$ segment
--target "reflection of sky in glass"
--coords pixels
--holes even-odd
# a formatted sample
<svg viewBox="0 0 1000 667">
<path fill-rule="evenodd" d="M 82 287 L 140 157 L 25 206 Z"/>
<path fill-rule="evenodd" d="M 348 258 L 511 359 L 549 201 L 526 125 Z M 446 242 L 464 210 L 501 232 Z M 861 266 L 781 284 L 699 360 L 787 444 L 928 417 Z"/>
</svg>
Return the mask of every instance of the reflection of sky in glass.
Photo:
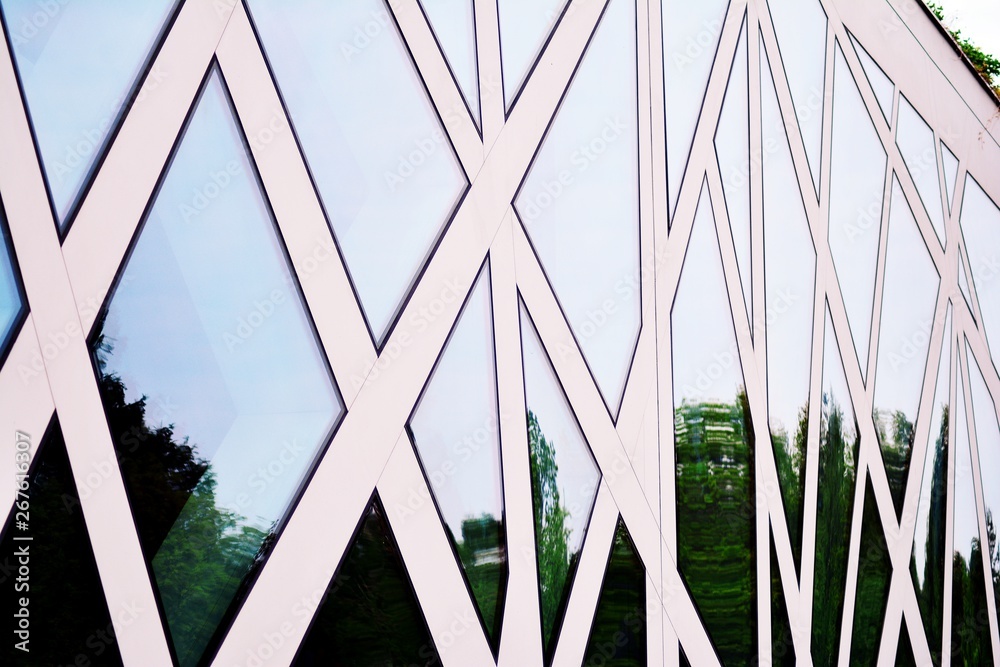
<svg viewBox="0 0 1000 667">
<path fill-rule="evenodd" d="M 508 108 L 519 92 L 531 68 L 556 22 L 561 15 L 567 0 L 498 0 L 498 6 L 505 102 Z"/>
<path fill-rule="evenodd" d="M 829 241 L 852 332 L 856 352 L 863 374 L 867 372 L 868 354 L 885 174 L 886 155 L 839 45 L 836 49 L 834 85 L 833 139 L 831 161 L 831 186 L 829 224 Z"/>
<path fill-rule="evenodd" d="M 457 542 L 462 542 L 461 521 L 487 514 L 500 520 L 503 512 L 499 454 L 499 431 L 494 364 L 493 333 L 488 271 L 483 271 L 410 421 L 416 447 L 442 514 Z"/>
<path fill-rule="evenodd" d="M 761 103 L 762 145 L 776 147 L 765 157 L 763 176 L 764 233 L 765 262 L 764 271 L 767 318 L 768 403 L 771 432 L 786 431 L 790 445 L 794 442 L 800 409 L 808 403 L 809 397 L 815 268 L 815 253 L 784 126 L 766 52 L 761 46 Z"/>
<path fill-rule="evenodd" d="M 939 439 L 944 415 L 944 408 L 948 405 L 950 397 L 950 382 L 952 337 L 951 310 L 949 306 L 944 333 L 944 341 L 936 380 L 931 425 L 928 436 L 927 451 L 923 467 L 922 480 L 915 522 L 914 543 L 913 553 L 918 584 L 922 587 L 924 583 L 926 556 L 926 545 L 929 535 L 931 517 L 932 487 L 934 483 L 934 468 L 937 443 Z M 941 470 L 947 475 L 946 464 Z M 942 455 L 948 457 L 947 448 Z"/>
<path fill-rule="evenodd" d="M 822 142 L 824 88 L 827 32 L 827 18 L 819 0 L 767 0 L 772 20 L 781 51 L 782 65 L 786 74 L 806 150 L 815 187 L 819 190 L 820 157 Z"/>
<path fill-rule="evenodd" d="M 983 323 L 994 360 L 1000 359 L 1000 291 L 998 287 L 1000 276 L 996 267 L 1000 254 L 1000 210 L 969 174 L 966 179 L 965 192 L 961 212 L 961 225 L 965 240 L 974 286 L 979 302 Z"/>
<path fill-rule="evenodd" d="M 22 0 L 0 0 L 35 131 L 42 160 L 61 226 L 141 69 L 173 5 L 173 0 L 145 0 L 141 2 L 113 2 L 106 0 L 92 0 L 85 2 Z"/>
<path fill-rule="evenodd" d="M 588 445 L 576 422 L 530 318 L 522 305 L 521 324 L 524 374 L 527 409 L 536 416 L 541 432 L 554 448 L 556 464 L 558 468 L 557 481 L 562 502 L 568 511 L 567 524 L 569 535 L 567 542 L 569 554 L 577 553 L 581 547 L 601 476 Z"/>
<path fill-rule="evenodd" d="M 636 99 L 635 5 L 629 0 L 612 0 L 517 198 L 517 209 L 612 413 L 617 413 L 640 324 L 638 174 L 638 141 Z"/>
<path fill-rule="evenodd" d="M 953 204 L 955 188 L 957 183 L 959 161 L 949 148 L 942 142 L 940 143 L 944 178 L 947 194 L 947 205 L 950 211 Z"/>
<path fill-rule="evenodd" d="M 272 222 L 253 176 L 219 79 L 214 74 L 201 98 L 111 302 L 104 332 L 114 346 L 105 371 L 119 375 L 128 389 L 127 400 L 148 397 L 150 427 L 175 424 L 175 439 L 189 438 L 199 457 L 209 460 L 218 482 L 216 505 L 247 517 L 247 524 L 266 530 L 279 518 L 298 487 L 341 408 L 290 275 Z"/>
<path fill-rule="evenodd" d="M 899 184 L 894 177 L 893 182 L 888 225 L 888 240 L 875 383 L 875 407 L 881 419 L 888 438 L 893 441 L 892 412 L 901 411 L 915 425 L 923 381 L 939 283 L 939 277 Z"/>
<path fill-rule="evenodd" d="M 753 321 L 751 266 L 750 195 L 750 167 L 751 163 L 749 139 L 749 91 L 746 23 L 744 21 L 727 88 L 714 143 L 720 169 L 730 227 L 738 260 L 743 296 L 749 319 Z"/>
<path fill-rule="evenodd" d="M 730 403 L 735 401 L 738 389 L 743 383 L 742 373 L 712 210 L 707 186 L 703 186 L 700 200 L 693 225 L 683 271 L 672 311 L 673 365 L 675 404 L 719 401 Z"/>
<path fill-rule="evenodd" d="M 720 38 L 729 0 L 702 0 L 695 2 L 676 0 L 664 0 L 662 12 L 662 27 L 667 167 L 670 210 L 674 209 L 706 88 Z"/>
<path fill-rule="evenodd" d="M 965 397 L 964 383 L 959 373 L 957 398 L 956 423 L 957 429 L 954 480 L 955 497 L 954 504 L 954 549 L 956 553 L 961 553 L 967 563 L 971 560 L 972 540 L 980 538 L 978 513 L 975 495 L 969 433 Z"/>
<path fill-rule="evenodd" d="M 480 115 L 475 26 L 473 0 L 419 0 L 422 6 L 459 85 L 477 123 Z"/>
<path fill-rule="evenodd" d="M 982 482 L 986 511 L 993 515 L 994 527 L 1000 520 L 1000 425 L 997 420 L 996 405 L 991 397 L 983 375 L 971 350 L 967 346 L 969 365 L 970 384 Z"/>
<path fill-rule="evenodd" d="M 251 0 L 248 4 L 319 191 L 375 337 L 381 340 L 467 183 L 392 20 L 382 0 L 356 0 L 351 2 Z"/>
<path fill-rule="evenodd" d="M 884 72 L 871 57 L 861 44 L 851 34 L 851 39 L 860 62 L 868 80 L 873 89 L 878 103 L 887 123 L 891 123 L 894 92 L 894 85 Z"/>
<path fill-rule="evenodd" d="M 6 234 L 6 223 L 0 214 L 0 345 L 6 339 L 21 310 L 21 300 L 16 277 L 14 273 L 12 249 L 9 245 L 9 240 Z M 4 350 L 0 347 L 0 357 Z"/>
<path fill-rule="evenodd" d="M 945 240 L 944 214 L 939 181 L 934 137 L 934 133 L 905 97 L 901 95 L 895 138 L 909 173 L 913 179 L 920 197 L 932 223 L 939 240 L 944 244 Z"/>
</svg>

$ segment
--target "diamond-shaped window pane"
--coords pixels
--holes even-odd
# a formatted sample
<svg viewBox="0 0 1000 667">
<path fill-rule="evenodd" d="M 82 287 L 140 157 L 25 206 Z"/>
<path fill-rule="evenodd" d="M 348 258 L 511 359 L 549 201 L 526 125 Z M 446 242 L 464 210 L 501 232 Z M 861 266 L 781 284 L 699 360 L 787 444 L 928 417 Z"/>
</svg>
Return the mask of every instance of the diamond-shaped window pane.
<svg viewBox="0 0 1000 667">
<path fill-rule="evenodd" d="M 753 431 L 712 206 L 707 185 L 703 186 L 671 319 L 673 342 L 673 365 L 678 565 L 724 664 L 735 663 L 756 652 L 756 595 L 754 559 L 755 531 L 753 483 L 753 454 L 750 444 Z"/>
<path fill-rule="evenodd" d="M 1000 555 L 996 541 L 996 525 L 1000 518 L 1000 479 L 996 476 L 1000 470 L 1000 423 L 998 419 L 997 403 L 991 395 L 980 367 L 971 349 L 966 342 L 970 381 L 970 389 L 977 440 L 977 448 L 982 476 L 982 484 L 986 517 L 987 535 L 995 535 L 989 542 L 989 560 L 992 570 L 988 575 L 988 580 L 992 582 L 996 601 L 1000 603 Z"/>
<path fill-rule="evenodd" d="M 522 304 L 521 325 L 531 475 L 541 610 L 543 644 L 548 656 L 552 655 L 572 581 L 594 504 L 601 476 L 588 444 L 565 397 L 562 388 L 530 318 Z"/>
<path fill-rule="evenodd" d="M 635 33 L 635 4 L 629 0 L 611 1 L 516 200 L 516 208 L 612 414 L 617 416 L 641 323 L 639 244 L 638 146 Z"/>
<path fill-rule="evenodd" d="M 343 410 L 242 141 L 218 73 L 209 77 L 92 342 L 105 406 L 145 552 L 155 579 L 180 665 L 196 665 L 248 572 L 280 523 Z"/>
<path fill-rule="evenodd" d="M 25 305 L 22 296 L 16 265 L 14 251 L 3 214 L 2 208 L 0 208 L 0 362 L 4 358 L 9 340 L 21 316 Z"/>
<path fill-rule="evenodd" d="M 483 623 L 494 643 L 498 641 L 507 565 L 503 496 L 501 476 L 499 428 L 489 270 L 484 267 L 409 423 L 414 444 L 435 499 L 480 612 Z"/>
<path fill-rule="evenodd" d="M 961 209 L 961 225 L 973 280 L 974 299 L 978 302 L 981 312 L 982 323 L 995 365 L 1000 368 L 1000 290 L 997 278 L 997 258 L 1000 254 L 1000 209 L 970 174 L 966 178 L 963 203 Z"/>
<path fill-rule="evenodd" d="M 561 16 L 568 0 L 498 0 L 498 14 L 500 31 L 504 94 L 506 107 L 510 109 L 521 90 L 545 43 Z"/>
<path fill-rule="evenodd" d="M 272 69 L 374 337 L 381 344 L 467 185 L 466 179 L 386 5 L 380 0 L 337 2 L 250 0 L 248 5 Z"/>
<path fill-rule="evenodd" d="M 64 227 L 72 207 L 118 118 L 140 73 L 175 5 L 176 0 L 144 0 L 140 2 L 112 2 L 105 0 L 82 2 L 22 0 L 0 0 L 11 44 L 34 129 L 41 159 L 60 228 Z"/>
</svg>

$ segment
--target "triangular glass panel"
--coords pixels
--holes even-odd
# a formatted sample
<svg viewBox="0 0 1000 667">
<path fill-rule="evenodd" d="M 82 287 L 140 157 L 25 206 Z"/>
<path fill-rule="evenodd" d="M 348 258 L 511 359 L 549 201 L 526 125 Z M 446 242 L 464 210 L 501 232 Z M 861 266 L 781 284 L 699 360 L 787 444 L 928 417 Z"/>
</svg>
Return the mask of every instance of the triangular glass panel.
<svg viewBox="0 0 1000 667">
<path fill-rule="evenodd" d="M 914 182 L 920 198 L 931 221 L 942 248 L 946 243 L 946 234 L 944 216 L 944 200 L 940 188 L 934 132 L 905 97 L 901 93 L 895 140 L 907 169 Z"/>
<path fill-rule="evenodd" d="M 481 272 L 409 422 L 411 437 L 439 511 L 488 635 L 496 648 L 503 608 L 503 593 L 507 576 L 507 561 L 500 456 L 500 442 L 489 269 L 487 264 Z"/>
<path fill-rule="evenodd" d="M 380 666 L 385 665 L 440 665 L 440 659 L 382 506 L 376 495 L 369 507 L 315 615 L 292 664 L 296 667 L 323 667 L 334 665 Z"/>
<path fill-rule="evenodd" d="M 888 239 L 876 370 L 873 417 L 898 519 L 901 514 L 927 359 L 931 332 L 936 314 L 943 315 L 947 311 L 934 312 L 940 280 L 935 267 L 898 182 L 894 176 L 888 223 Z"/>
<path fill-rule="evenodd" d="M 218 72 L 209 75 L 150 209 L 90 341 L 101 393 L 146 558 L 155 582 L 180 666 L 198 663 L 248 575 L 261 561 L 343 410 L 269 210 Z M 192 202 L 192 193 L 211 192 L 202 205 Z"/>
<path fill-rule="evenodd" d="M 26 309 L 26 305 L 22 292 L 19 273 L 13 247 L 2 207 L 0 205 L 0 366 L 2 366 L 8 346 L 12 341 L 15 330 Z"/>
<path fill-rule="evenodd" d="M 917 667 L 915 658 L 907 626 L 905 615 L 901 624 L 899 637 L 896 654 L 895 667 Z M 932 661 L 934 665 L 940 665 L 940 658 L 939 656 Z"/>
<path fill-rule="evenodd" d="M 959 372 L 957 396 L 956 423 L 956 451 L 953 470 L 955 495 L 954 502 L 954 551 L 952 563 L 952 592 L 951 665 L 968 666 L 992 664 L 992 644 L 988 612 L 987 585 L 983 560 L 982 545 L 970 446 L 969 426 L 963 379 Z"/>
<path fill-rule="evenodd" d="M 766 312 L 782 315 L 766 318 L 767 342 L 769 427 L 790 538 L 797 569 L 801 567 L 801 548 L 808 425 L 813 328 L 813 297 L 816 267 L 816 255 L 778 102 L 766 50 L 760 46 L 762 145 L 770 148 L 763 174 L 764 279 Z"/>
<path fill-rule="evenodd" d="M 831 156 L 831 194 L 829 202 L 829 242 L 851 329 L 854 346 L 863 377 L 867 375 L 868 358 L 886 172 L 886 154 L 839 45 L 837 43 L 834 82 L 833 138 Z"/>
<path fill-rule="evenodd" d="M 881 68 L 854 36 L 850 35 L 853 46 L 878 103 L 887 124 L 891 125 L 892 120 L 894 92 L 895 88 L 893 83 Z"/>
<path fill-rule="evenodd" d="M 65 231 L 69 216 L 93 168 L 130 100 L 130 95 L 146 68 L 146 62 L 177 2 L 173 0 L 152 0 L 131 3 L 0 0 L 10 42 L 59 228 Z M 113 46 L 98 37 L 115 34 Z M 150 76 L 161 76 L 155 69 Z"/>
<path fill-rule="evenodd" d="M 551 33 L 561 18 L 568 0 L 498 0 L 498 10 L 505 105 L 508 110 L 513 106 Z"/>
<path fill-rule="evenodd" d="M 547 663 L 551 661 L 579 557 L 601 479 L 601 474 L 588 444 L 568 403 L 559 380 L 543 347 L 529 315 L 522 304 L 520 314 L 529 447 L 543 642 Z"/>
<path fill-rule="evenodd" d="M 959 271 L 958 280 L 961 293 L 974 318 L 975 317 L 969 281 L 969 275 L 967 272 L 964 250 L 960 250 L 959 257 Z"/>
<path fill-rule="evenodd" d="M 646 576 L 645 569 L 623 521 L 619 518 L 615 536 L 584 658 L 584 665 L 612 665 L 616 667 L 643 667 L 647 664 L 646 601 Z"/>
<path fill-rule="evenodd" d="M 827 16 L 819 0 L 768 0 L 768 6 L 781 53 L 781 60 L 774 65 L 784 72 L 790 90 L 809 163 L 816 194 L 819 190 L 824 112 L 827 38 Z"/>
<path fill-rule="evenodd" d="M 888 600 L 892 566 L 871 481 L 869 479 L 866 484 L 862 521 L 857 583 L 851 644 L 851 664 L 876 665 Z"/>
<path fill-rule="evenodd" d="M 16 466 L 19 492 L 0 538 L 3 559 L 0 563 L 0 580 L 4 581 L 2 598 L 9 634 L 0 653 L 6 665 L 79 665 L 81 655 L 93 666 L 121 666 L 122 662 L 63 436 L 58 423 L 54 420 L 39 442 L 34 442 L 32 434 L 12 433 L 10 451 Z M 122 623 L 135 619 L 140 611 L 133 606 L 114 611 Z M 18 575 L 18 568 L 26 563 L 20 553 L 26 554 L 30 571 L 27 578 Z M 34 452 L 30 470 L 27 462 Z M 22 616 L 26 625 L 19 627 Z"/>
<path fill-rule="evenodd" d="M 679 652 L 678 659 L 680 667 L 691 667 L 691 664 L 687 657 L 682 645 L 678 644 L 678 650 Z"/>
<path fill-rule="evenodd" d="M 1000 226 L 1000 210 L 971 175 L 967 175 L 963 204 L 961 210 L 961 224 L 970 268 L 973 272 L 973 288 L 977 293 L 982 323 L 995 365 L 1000 368 L 1000 299 L 990 293 L 994 286 L 997 275 L 1000 270 L 997 266 L 997 257 L 1000 253 L 1000 235 L 996 234 Z"/>
<path fill-rule="evenodd" d="M 421 5 L 477 125 L 481 125 L 475 25 L 474 0 L 419 0 Z"/>
<path fill-rule="evenodd" d="M 772 532 L 770 539 L 771 601 L 771 639 L 772 666 L 789 667 L 794 667 L 796 661 L 793 636 L 786 602 L 784 594 L 774 541 Z"/>
<path fill-rule="evenodd" d="M 744 20 L 714 141 L 722 182 L 731 233 L 736 252 L 743 296 L 749 322 L 753 323 L 753 296 L 751 262 L 752 252 L 751 243 L 750 188 L 751 172 L 748 69 L 747 28 Z"/>
<path fill-rule="evenodd" d="M 822 406 L 819 453 L 817 514 L 813 600 L 812 653 L 814 664 L 828 666 L 837 664 L 848 567 L 848 556 L 860 441 L 860 434 L 830 313 L 827 306 L 824 347 Z"/>
<path fill-rule="evenodd" d="M 950 213 L 952 210 L 957 182 L 959 165 L 958 159 L 942 140 L 940 144 L 944 179 L 947 193 L 947 205 Z"/>
<path fill-rule="evenodd" d="M 949 307 L 940 360 L 935 384 L 933 408 L 916 517 L 914 524 L 914 540 L 910 570 L 930 651 L 935 664 L 940 664 L 944 603 L 944 581 L 946 562 L 947 465 L 949 453 L 951 359 L 954 342 L 952 331 L 951 311 Z"/>
<path fill-rule="evenodd" d="M 987 574 L 987 580 L 992 583 L 997 608 L 1000 608 L 1000 555 L 996 538 L 996 524 L 1000 519 L 1000 434 L 997 405 L 991 394 L 978 363 L 966 340 L 966 345 L 970 379 L 970 389 L 977 440 L 977 448 L 982 479 L 988 547 L 988 559 L 991 569 Z"/>
<path fill-rule="evenodd" d="M 690 153 L 695 132 L 726 19 L 729 0 L 703 0 L 694 4 L 683 0 L 663 0 L 661 13 L 667 165 L 668 209 L 671 220 Z"/>
<path fill-rule="evenodd" d="M 639 236 L 639 201 L 636 66 L 636 5 L 630 0 L 611 0 L 516 199 L 516 209 L 613 417 L 617 415 L 641 324 Z"/>
<path fill-rule="evenodd" d="M 382 0 L 357 0 L 350 2 L 286 2 L 279 0 L 248 0 L 247 5 L 313 177 L 376 344 L 383 344 L 411 289 L 469 184 L 386 5 Z"/>
<path fill-rule="evenodd" d="M 754 434 L 708 187 L 703 185 L 671 318 L 672 322 L 678 565 L 724 665 L 756 653 L 756 593 L 754 551 L 756 542 L 754 486 Z"/>
</svg>

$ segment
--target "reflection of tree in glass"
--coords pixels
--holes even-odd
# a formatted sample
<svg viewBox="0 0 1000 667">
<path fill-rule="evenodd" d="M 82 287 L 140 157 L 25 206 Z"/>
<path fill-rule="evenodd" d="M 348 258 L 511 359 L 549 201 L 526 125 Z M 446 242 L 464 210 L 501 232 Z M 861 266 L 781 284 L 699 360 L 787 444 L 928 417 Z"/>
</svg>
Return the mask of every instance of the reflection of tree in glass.
<svg viewBox="0 0 1000 667">
<path fill-rule="evenodd" d="M 860 440 L 857 424 L 844 424 L 844 412 L 833 396 L 824 393 L 820 429 L 819 476 L 817 507 L 815 578 L 813 596 L 813 621 L 812 652 L 814 664 L 824 666 L 836 664 L 839 646 L 840 628 L 847 572 L 851 514 L 856 476 L 856 464 Z"/>
<path fill-rule="evenodd" d="M 468 582 L 483 619 L 484 624 L 494 641 L 498 636 L 501 617 L 503 579 L 506 573 L 506 555 L 504 547 L 504 527 L 502 522 L 490 514 L 486 513 L 477 518 L 467 518 L 461 523 L 462 540 L 456 540 L 449 527 L 448 530 L 464 568 Z"/>
<path fill-rule="evenodd" d="M 567 522 L 571 514 L 562 502 L 558 485 L 558 466 L 555 459 L 554 442 L 548 440 L 542 432 L 536 414 L 528 410 L 528 434 L 536 545 L 539 575 L 543 639 L 546 649 L 550 643 L 561 604 L 568 586 L 569 574 L 579 552 L 569 553 L 570 529 Z"/>
<path fill-rule="evenodd" d="M 806 459 L 805 455 L 808 433 L 809 401 L 799 409 L 798 420 L 794 440 L 790 442 L 786 428 L 772 429 L 771 434 L 776 466 L 780 481 L 790 539 L 797 569 L 801 563 L 801 536 L 803 521 L 803 501 Z"/>
<path fill-rule="evenodd" d="M 678 565 L 690 589 L 724 665 L 745 665 L 756 653 L 756 618 L 754 548 L 755 543 L 754 502 L 754 445 L 752 421 L 745 393 L 741 387 L 734 402 L 685 402 L 675 410 L 675 443 L 678 526 Z"/>
<path fill-rule="evenodd" d="M 898 519 L 901 515 L 910 457 L 914 442 L 915 430 L 914 425 L 902 411 L 885 411 L 875 408 L 873 415 L 890 489 Z"/>
<path fill-rule="evenodd" d="M 981 545 L 979 538 L 972 538 L 970 559 L 967 563 L 960 551 L 956 550 L 953 559 L 952 636 L 952 665 L 970 667 L 992 663 L 992 649 L 986 593 L 986 582 L 984 574 Z"/>
<path fill-rule="evenodd" d="M 866 484 L 861 533 L 858 574 L 854 612 L 854 621 L 851 645 L 851 664 L 876 664 L 889 591 L 892 566 L 873 489 L 870 479 Z"/>
<path fill-rule="evenodd" d="M 146 396 L 130 402 L 126 398 L 126 387 L 117 375 L 105 371 L 113 346 L 101 335 L 95 341 L 94 349 L 99 374 L 99 388 L 146 557 L 150 560 L 179 662 L 182 666 L 196 664 L 237 594 L 243 581 L 270 544 L 269 533 L 247 525 L 244 516 L 215 506 L 216 479 L 209 463 L 197 456 L 197 447 L 186 440 L 175 442 L 173 425 L 154 427 L 146 423 Z"/>
<path fill-rule="evenodd" d="M 946 469 L 948 452 L 949 406 L 944 405 L 939 432 L 935 442 L 931 475 L 930 497 L 925 500 L 929 503 L 926 542 L 923 546 L 924 554 L 923 572 L 917 573 L 916 551 L 910 566 L 925 629 L 934 663 L 941 664 L 941 642 L 943 618 L 946 535 Z M 922 547 L 915 545 L 915 550 Z"/>
</svg>

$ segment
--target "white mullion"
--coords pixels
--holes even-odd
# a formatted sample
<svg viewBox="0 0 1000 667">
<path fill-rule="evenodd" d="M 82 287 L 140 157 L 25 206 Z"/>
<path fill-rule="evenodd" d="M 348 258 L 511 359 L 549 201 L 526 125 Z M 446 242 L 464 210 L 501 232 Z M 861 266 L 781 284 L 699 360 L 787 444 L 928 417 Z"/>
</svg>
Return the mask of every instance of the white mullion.
<svg viewBox="0 0 1000 667">
<path fill-rule="evenodd" d="M 402 431 L 376 487 L 384 510 L 443 666 L 493 665 L 493 655 L 451 544 L 448 538 L 415 452 L 407 433 Z"/>
<path fill-rule="evenodd" d="M 496 0 L 474 0 L 474 4 L 480 109 L 481 109 L 483 154 L 488 154 L 505 123 L 506 109 L 503 92 L 498 7 Z"/>
<path fill-rule="evenodd" d="M 94 323 L 113 283 L 175 143 L 196 97 L 217 46 L 236 3 L 222 0 L 192 0 L 183 4 L 114 140 L 108 151 L 62 246 L 62 250 L 82 325 L 88 332 Z"/>
</svg>

